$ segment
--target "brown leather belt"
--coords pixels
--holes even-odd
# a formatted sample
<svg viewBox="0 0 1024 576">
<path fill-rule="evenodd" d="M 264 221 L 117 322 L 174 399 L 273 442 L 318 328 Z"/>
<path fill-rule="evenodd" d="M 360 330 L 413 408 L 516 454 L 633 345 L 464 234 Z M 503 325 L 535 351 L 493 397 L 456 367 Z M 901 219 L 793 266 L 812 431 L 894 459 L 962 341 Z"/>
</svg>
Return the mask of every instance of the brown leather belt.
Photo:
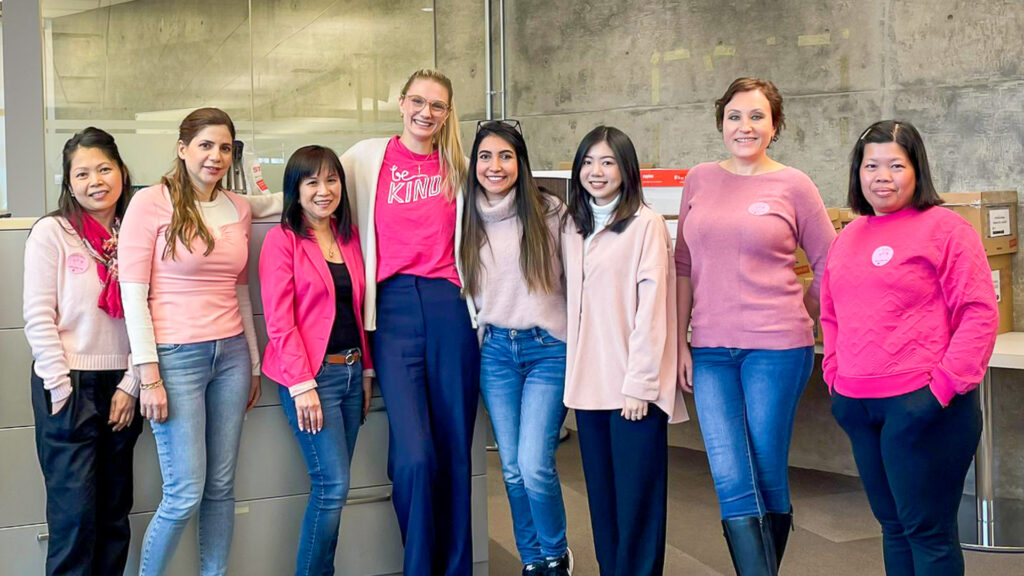
<svg viewBox="0 0 1024 576">
<path fill-rule="evenodd" d="M 328 354 L 325 361 L 329 364 L 337 364 L 352 365 L 361 360 L 361 351 L 354 347 L 353 349 L 347 350 L 337 354 Z"/>
</svg>

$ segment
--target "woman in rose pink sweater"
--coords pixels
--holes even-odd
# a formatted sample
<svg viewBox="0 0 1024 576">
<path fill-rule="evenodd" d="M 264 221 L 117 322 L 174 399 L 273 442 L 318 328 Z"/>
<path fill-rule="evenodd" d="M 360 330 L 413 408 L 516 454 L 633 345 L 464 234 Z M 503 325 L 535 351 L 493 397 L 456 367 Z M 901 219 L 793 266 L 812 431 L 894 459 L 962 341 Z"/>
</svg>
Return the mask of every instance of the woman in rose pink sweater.
<svg viewBox="0 0 1024 576">
<path fill-rule="evenodd" d="M 676 377 L 676 317 L 670 240 L 664 219 L 643 202 L 638 158 L 630 138 L 616 128 L 600 126 L 585 136 L 575 155 L 568 199 L 569 216 L 563 239 L 568 314 L 567 359 L 564 404 L 575 411 L 596 550 L 601 576 L 652 576 L 663 574 L 666 530 L 667 475 L 667 425 L 688 419 Z"/>
<path fill-rule="evenodd" d="M 818 191 L 805 173 L 771 159 L 767 150 L 784 126 L 783 99 L 771 81 L 742 77 L 734 81 L 716 103 L 716 122 L 730 157 L 722 161 L 698 164 L 688 172 L 680 211 L 676 250 L 679 326 L 679 374 L 682 384 L 693 392 L 707 454 L 719 502 L 723 529 L 736 572 L 744 576 L 777 574 L 793 522 L 788 483 L 788 452 L 797 405 L 810 375 L 814 356 L 812 327 L 817 311 L 819 281 L 834 230 Z M 816 277 L 805 294 L 794 270 L 796 248 L 805 249 Z M 692 353 L 685 340 L 688 326 L 692 328 Z"/>
<path fill-rule="evenodd" d="M 965 574 L 958 537 L 957 514 L 966 474 L 979 441 L 982 424 L 976 387 L 983 377 L 994 346 L 998 322 L 998 311 L 986 256 L 979 235 L 960 215 L 939 206 L 942 202 L 933 185 L 923 141 L 915 128 L 907 122 L 885 121 L 871 125 L 856 142 L 851 160 L 848 200 L 850 207 L 862 215 L 843 230 L 829 253 L 821 289 L 821 319 L 824 338 L 823 375 L 833 397 L 832 412 L 850 438 L 857 466 L 873 512 L 882 526 L 886 573 L 890 576 L 949 576 Z"/>
<path fill-rule="evenodd" d="M 136 417 L 139 379 L 132 368 L 117 275 L 116 257 L 119 225 L 129 200 L 130 178 L 111 134 L 90 126 L 67 141 L 63 151 L 63 176 L 58 210 L 36 222 L 25 245 L 24 304 L 25 331 L 34 359 L 31 388 L 38 454 L 47 490 L 46 516 L 50 535 L 47 551 L 46 574 L 106 575 L 124 573 L 130 538 L 128 515 L 133 503 L 133 450 L 142 428 L 142 419 Z"/>
</svg>

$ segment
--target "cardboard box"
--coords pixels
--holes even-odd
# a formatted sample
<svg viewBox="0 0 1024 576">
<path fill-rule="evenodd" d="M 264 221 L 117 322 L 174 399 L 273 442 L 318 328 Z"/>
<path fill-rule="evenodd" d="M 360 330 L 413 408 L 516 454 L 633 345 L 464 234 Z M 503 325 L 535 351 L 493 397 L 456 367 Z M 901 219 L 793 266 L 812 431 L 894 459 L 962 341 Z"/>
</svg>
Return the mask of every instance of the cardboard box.
<svg viewBox="0 0 1024 576">
<path fill-rule="evenodd" d="M 841 221 L 840 223 L 841 211 L 842 209 L 835 207 L 827 207 L 826 210 L 828 214 L 834 228 L 837 232 L 842 229 Z"/>
<path fill-rule="evenodd" d="M 822 333 L 820 319 L 816 319 L 813 327 L 814 341 L 816 343 L 822 343 Z M 811 275 L 798 276 L 799 281 L 805 293 L 813 281 L 813 276 Z"/>
<path fill-rule="evenodd" d="M 988 260 L 991 271 L 993 285 L 997 298 L 999 314 L 999 324 L 998 333 L 1012 332 L 1014 327 L 1013 288 L 1013 255 L 1007 255 L 989 256 Z"/>
<path fill-rule="evenodd" d="M 797 248 L 795 254 L 796 258 L 796 262 L 794 266 L 794 271 L 798 277 L 808 276 L 812 274 L 812 272 L 808 257 L 803 249 Z"/>
<path fill-rule="evenodd" d="M 852 221 L 859 217 L 860 215 L 847 208 L 841 208 L 839 211 L 839 220 L 838 218 L 839 226 L 837 229 L 838 230 L 845 228 Z"/>
<path fill-rule="evenodd" d="M 988 256 L 1017 253 L 1018 241 L 1017 218 L 1017 191 L 984 191 L 982 192 L 961 192 L 941 194 L 947 208 L 953 210 L 965 218 L 978 231 Z"/>
</svg>

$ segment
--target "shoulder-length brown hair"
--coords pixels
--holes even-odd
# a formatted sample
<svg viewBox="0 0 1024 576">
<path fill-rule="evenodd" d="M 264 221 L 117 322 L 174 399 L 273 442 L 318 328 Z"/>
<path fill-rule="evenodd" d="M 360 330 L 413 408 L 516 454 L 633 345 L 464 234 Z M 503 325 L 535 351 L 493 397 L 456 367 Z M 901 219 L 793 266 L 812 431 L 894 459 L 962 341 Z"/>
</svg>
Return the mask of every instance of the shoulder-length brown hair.
<svg viewBox="0 0 1024 576">
<path fill-rule="evenodd" d="M 173 209 L 171 221 L 166 231 L 166 246 L 162 257 L 174 259 L 176 245 L 179 241 L 191 254 L 192 243 L 197 237 L 205 243 L 206 249 L 203 255 L 209 255 L 215 246 L 213 237 L 203 222 L 196 203 L 197 195 L 188 173 L 184 160 L 179 157 L 175 160 L 172 169 L 160 180 L 168 189 Z M 179 143 L 187 145 L 204 129 L 210 126 L 227 126 L 233 140 L 236 134 L 234 125 L 228 114 L 218 108 L 200 108 L 188 114 L 179 126 Z M 221 189 L 221 183 L 215 184 L 214 195 Z"/>
</svg>

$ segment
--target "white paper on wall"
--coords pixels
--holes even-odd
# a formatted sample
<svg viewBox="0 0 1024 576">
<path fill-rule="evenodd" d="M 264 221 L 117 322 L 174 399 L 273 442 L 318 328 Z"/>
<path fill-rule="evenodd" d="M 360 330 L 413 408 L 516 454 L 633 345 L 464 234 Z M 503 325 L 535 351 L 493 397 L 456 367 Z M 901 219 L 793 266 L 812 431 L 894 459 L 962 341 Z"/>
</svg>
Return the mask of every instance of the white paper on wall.
<svg viewBox="0 0 1024 576">
<path fill-rule="evenodd" d="M 988 213 L 989 227 L 989 237 L 993 238 L 1012 235 L 1010 212 L 1010 208 L 990 209 Z"/>
</svg>

